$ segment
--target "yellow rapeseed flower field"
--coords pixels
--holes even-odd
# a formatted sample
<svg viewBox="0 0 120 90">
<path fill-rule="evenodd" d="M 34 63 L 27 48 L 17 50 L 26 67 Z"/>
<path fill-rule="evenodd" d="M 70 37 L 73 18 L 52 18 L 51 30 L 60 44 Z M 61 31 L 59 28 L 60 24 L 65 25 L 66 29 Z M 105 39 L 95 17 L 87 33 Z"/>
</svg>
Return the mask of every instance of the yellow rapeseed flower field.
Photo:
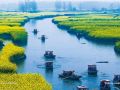
<svg viewBox="0 0 120 90">
<path fill-rule="evenodd" d="M 11 72 L 16 72 L 17 66 L 16 68 L 16 64 L 11 63 L 10 58 L 11 57 L 14 55 L 19 54 L 24 54 L 24 49 L 21 47 L 15 46 L 14 44 L 10 43 L 6 45 L 2 50 L 0 56 L 0 72 L 8 73 Z"/>
<path fill-rule="evenodd" d="M 17 46 L 12 43 L 7 43 L 9 44 L 5 45 L 1 51 L 0 56 L 0 90 L 52 90 L 52 86 L 44 79 L 44 77 L 38 74 L 17 74 L 16 71 L 17 68 L 16 64 L 11 62 L 11 57 L 15 55 L 24 55 L 24 48 Z M 23 42 L 27 42 L 27 33 L 23 27 L 21 26 L 30 18 L 32 18 L 37 17 L 43 15 L 47 15 L 47 13 L 42 14 L 40 13 L 36 14 L 24 13 L 10 12 L 4 13 L 6 12 L 0 12 L 0 38 L 4 39 L 3 35 L 4 36 L 8 35 L 12 37 L 10 38 L 13 42 L 17 42 L 21 43 Z M 48 13 L 51 15 L 55 15 L 55 13 Z"/>
</svg>

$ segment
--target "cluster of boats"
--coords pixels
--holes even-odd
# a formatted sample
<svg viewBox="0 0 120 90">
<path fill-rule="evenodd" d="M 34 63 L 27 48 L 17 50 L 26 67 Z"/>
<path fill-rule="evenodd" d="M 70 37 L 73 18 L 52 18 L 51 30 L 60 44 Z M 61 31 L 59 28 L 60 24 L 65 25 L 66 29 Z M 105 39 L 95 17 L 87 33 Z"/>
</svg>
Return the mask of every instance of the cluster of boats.
<svg viewBox="0 0 120 90">
<path fill-rule="evenodd" d="M 114 75 L 114 78 L 112 82 L 109 80 L 101 80 L 100 83 L 100 90 L 112 90 L 111 87 L 112 83 L 114 85 L 116 89 L 114 90 L 119 90 L 120 88 L 120 75 Z M 77 86 L 77 90 L 89 90 L 89 88 L 85 86 Z M 90 74 L 91 74 L 91 73 L 90 72 Z"/>
<path fill-rule="evenodd" d="M 59 73 L 59 78 L 63 79 L 63 80 L 67 79 L 68 80 L 81 80 L 79 79 L 83 77 L 74 73 L 76 72 L 74 71 L 66 71 L 64 70 L 60 75 Z M 101 80 L 100 85 L 100 90 L 111 90 L 111 84 L 110 80 Z M 88 75 L 92 75 L 97 76 L 97 71 L 98 73 L 97 66 L 95 65 L 88 65 Z M 44 55 L 45 58 L 50 59 L 55 59 L 56 55 L 53 54 L 53 51 L 46 51 Z M 113 84 L 117 87 L 120 87 L 120 75 L 115 75 L 113 80 Z M 46 69 L 53 69 L 53 62 L 51 61 L 49 61 L 45 63 Z M 89 90 L 89 88 L 85 86 L 77 86 L 77 90 Z"/>
<path fill-rule="evenodd" d="M 59 77 L 64 79 L 77 80 L 81 80 L 79 79 L 83 76 L 77 75 L 76 76 L 75 71 L 63 71 L 62 74 L 59 74 Z M 96 65 L 88 65 L 88 75 L 97 75 L 97 70 Z"/>
<path fill-rule="evenodd" d="M 46 38 L 47 39 L 45 35 L 41 35 L 40 39 L 41 39 L 42 42 L 45 42 Z M 34 35 L 37 35 L 38 34 L 38 30 L 36 29 L 33 30 Z"/>
<path fill-rule="evenodd" d="M 68 80 L 81 80 L 79 79 L 83 77 L 74 73 L 76 72 L 74 71 L 66 71 L 64 70 L 60 75 L 59 73 L 59 78 L 63 79 L 63 80 L 67 79 Z M 100 83 L 100 90 L 111 90 L 111 84 L 110 80 L 101 80 Z M 88 65 L 88 75 L 92 75 L 97 76 L 97 71 L 98 73 L 97 66 L 95 65 Z M 113 81 L 114 86 L 116 87 L 120 87 L 120 75 L 115 75 Z M 55 54 L 54 56 L 53 51 L 46 51 L 44 55 L 45 57 L 46 58 L 50 58 L 48 59 L 52 58 L 55 59 Z M 49 61 L 45 63 L 46 69 L 53 69 L 53 62 L 51 61 Z M 77 86 L 77 90 L 89 90 L 89 88 L 85 86 Z"/>
<path fill-rule="evenodd" d="M 60 75 L 59 73 L 59 78 L 63 79 L 64 81 L 64 79 L 73 80 L 81 80 L 79 79 L 83 77 L 74 73 L 76 72 L 74 71 L 66 71 L 64 70 Z M 101 80 L 100 83 L 100 90 L 111 90 L 111 81 L 109 80 Z M 88 75 L 92 75 L 97 76 L 97 71 L 98 73 L 97 66 L 95 65 L 88 65 Z M 44 55 L 45 59 L 55 59 L 56 57 L 57 56 L 53 54 L 53 51 L 45 51 L 45 54 Z M 115 75 L 113 81 L 114 86 L 116 87 L 120 87 L 120 75 Z M 45 68 L 48 69 L 53 69 L 53 61 L 47 61 L 45 64 Z M 77 90 L 89 90 L 89 88 L 85 86 L 77 86 Z M 42 35 L 41 38 L 42 41 L 45 41 L 46 37 L 45 35 Z M 37 29 L 34 29 L 33 33 L 36 34 L 38 33 Z M 101 63 L 103 63 L 102 61 Z M 108 63 L 107 61 L 106 63 Z"/>
<path fill-rule="evenodd" d="M 112 84 L 110 80 L 101 80 L 100 83 L 100 90 L 113 90 L 111 88 L 111 84 Z M 113 85 L 117 88 L 114 90 L 119 90 L 120 86 L 120 75 L 115 75 L 113 81 Z M 77 86 L 77 90 L 89 90 L 89 88 L 85 86 Z"/>
</svg>

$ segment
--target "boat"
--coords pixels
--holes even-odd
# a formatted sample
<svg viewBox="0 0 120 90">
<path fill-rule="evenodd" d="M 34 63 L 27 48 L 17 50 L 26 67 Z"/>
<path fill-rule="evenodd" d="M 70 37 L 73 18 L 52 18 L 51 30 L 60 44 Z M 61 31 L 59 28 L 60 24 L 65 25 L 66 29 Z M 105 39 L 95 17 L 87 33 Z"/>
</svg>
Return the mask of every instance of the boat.
<svg viewBox="0 0 120 90">
<path fill-rule="evenodd" d="M 59 74 L 59 78 L 66 79 L 74 80 L 78 80 L 82 77 L 73 73 L 76 71 L 63 71 L 63 73 L 61 74 Z"/>
<path fill-rule="evenodd" d="M 100 90 L 111 90 L 110 84 L 110 80 L 101 80 L 100 85 Z"/>
<path fill-rule="evenodd" d="M 45 58 L 50 59 L 55 59 L 56 55 L 53 54 L 53 51 L 46 51 L 44 55 Z"/>
<path fill-rule="evenodd" d="M 53 62 L 51 61 L 47 61 L 45 64 L 46 69 L 53 69 Z"/>
<path fill-rule="evenodd" d="M 98 61 L 100 62 L 95 62 L 98 63 L 110 63 L 107 61 Z"/>
<path fill-rule="evenodd" d="M 45 35 L 42 35 L 41 38 L 42 41 L 45 41 L 46 38 Z"/>
<path fill-rule="evenodd" d="M 113 86 L 120 87 L 120 75 L 114 75 L 113 83 L 115 85 Z"/>
<path fill-rule="evenodd" d="M 88 74 L 91 75 L 97 75 L 97 71 L 98 73 L 96 65 L 88 65 Z"/>
<path fill-rule="evenodd" d="M 37 34 L 38 32 L 37 28 L 36 30 L 35 28 L 33 31 L 34 34 Z"/>
<path fill-rule="evenodd" d="M 80 43 L 83 44 L 87 44 L 85 43 Z"/>
<path fill-rule="evenodd" d="M 83 36 L 82 35 L 81 33 L 76 33 L 77 38 L 79 39 Z"/>
<path fill-rule="evenodd" d="M 85 86 L 77 86 L 77 90 L 90 90 Z"/>
</svg>

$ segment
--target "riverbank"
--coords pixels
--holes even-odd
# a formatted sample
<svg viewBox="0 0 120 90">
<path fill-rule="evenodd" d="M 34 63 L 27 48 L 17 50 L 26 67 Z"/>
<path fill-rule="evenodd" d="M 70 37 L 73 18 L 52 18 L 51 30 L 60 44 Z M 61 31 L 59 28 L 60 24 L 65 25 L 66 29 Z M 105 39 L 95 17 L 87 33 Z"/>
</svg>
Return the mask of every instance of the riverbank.
<svg viewBox="0 0 120 90">
<path fill-rule="evenodd" d="M 40 19 L 53 17 L 66 14 L 67 15 L 73 15 L 78 13 L 74 13 L 70 12 L 72 13 L 59 12 L 61 13 L 57 12 L 49 12 L 33 13 L 25 13 L 9 12 L 1 12 L 0 15 L 0 19 L 1 17 L 0 22 L 0 27 L 1 29 L 0 34 L 0 38 L 5 39 L 13 40 L 12 41 L 13 43 L 17 45 L 21 45 L 22 46 L 27 44 L 27 33 L 23 27 L 21 26 L 24 26 L 26 22 L 27 22 L 31 19 Z"/>
<path fill-rule="evenodd" d="M 53 88 L 53 90 L 71 90 L 76 89 L 76 86 L 80 85 L 84 85 L 88 87 L 92 90 L 93 88 L 99 89 L 99 84 L 101 80 L 105 78 L 112 81 L 114 74 L 117 74 L 118 72 L 119 71 L 115 68 L 120 68 L 119 61 L 120 57 L 114 52 L 114 46 L 112 45 L 100 44 L 92 42 L 84 38 L 85 37 L 80 38 L 80 40 L 75 36 L 71 34 L 68 33 L 63 29 L 58 28 L 52 21 L 53 18 L 44 18 L 46 19 L 36 20 L 33 19 L 29 21 L 31 22 L 26 23 L 25 27 L 29 35 L 28 38 L 28 43 L 25 49 L 26 49 L 26 53 L 25 51 L 27 57 L 24 63 L 18 66 L 18 68 L 17 72 L 20 73 L 27 73 L 25 72 L 35 73 L 37 72 L 41 74 L 45 77 L 48 82 L 52 84 Z M 80 81 L 81 82 L 65 80 L 58 78 L 58 75 L 62 73 L 63 70 L 75 70 L 76 74 L 83 76 Z M 52 50 L 56 56 L 56 60 L 50 60 L 53 61 L 53 70 L 46 70 L 45 66 L 44 65 L 47 60 L 44 59 L 44 56 L 43 56 L 46 50 Z M 87 66 L 90 64 L 96 64 L 99 72 L 98 73 L 97 77 L 89 77 L 87 74 Z M 37 38 L 42 37 L 40 36 L 44 34 L 48 38 L 45 42 L 41 42 L 41 40 Z M 34 28 L 38 29 L 38 34 L 36 35 L 32 34 L 32 32 Z M 108 61 L 108 63 L 95 63 L 102 61 Z M 109 71 L 110 69 L 111 71 L 111 72 Z M 47 28 L 46 26 L 47 24 Z"/>
<path fill-rule="evenodd" d="M 2 50 L 0 56 L 0 79 L 1 77 L 0 84 L 1 82 L 0 87 L 0 89 L 3 90 L 13 89 L 18 90 L 34 89 L 47 90 L 52 90 L 52 86 L 49 84 L 48 83 L 43 77 L 44 76 L 42 76 L 38 74 L 17 74 L 16 69 L 17 71 L 17 66 L 16 64 L 18 63 L 11 61 L 13 60 L 18 61 L 19 59 L 19 62 L 23 60 L 24 59 L 25 59 L 24 49 L 21 47 L 15 46 L 14 44 L 10 43 L 6 45 Z M 34 88 L 33 86 L 34 84 Z M 23 58 L 20 58 L 21 57 Z"/>
<path fill-rule="evenodd" d="M 26 13 L 8 12 L 1 12 L 0 15 L 0 26 L 1 30 L 0 33 L 0 37 L 2 40 L 1 45 L 2 47 L 2 43 L 7 40 L 11 40 L 12 42 L 11 44 L 7 44 L 3 47 L 0 48 L 2 48 L 1 54 L 0 57 L 1 58 L 0 65 L 1 63 L 0 70 L 0 76 L 3 80 L 3 83 L 0 87 L 5 90 L 6 89 L 11 88 L 15 89 L 16 87 L 16 85 L 12 84 L 13 85 L 7 85 L 7 88 L 6 85 L 7 84 L 3 85 L 9 81 L 11 83 L 14 77 L 14 83 L 18 85 L 19 83 L 19 86 L 17 86 L 18 89 L 15 90 L 20 90 L 21 86 L 21 85 L 26 84 L 28 85 L 24 87 L 22 87 L 23 90 L 31 88 L 29 89 L 51 90 L 52 90 L 52 86 L 43 78 L 43 76 L 36 74 L 16 74 L 17 66 L 18 62 L 20 63 L 21 61 L 24 62 L 24 60 L 26 57 L 27 56 L 23 53 L 25 52 L 23 47 L 19 47 L 19 46 L 23 46 L 27 44 L 28 34 L 23 26 L 30 20 L 33 19 L 41 19 L 45 18 L 54 17 L 60 15 L 64 15 L 65 13 L 48 12 L 34 13 Z M 18 83 L 18 77 L 21 78 Z M 34 82 L 34 87 L 32 87 L 33 85 L 30 85 Z M 29 82 L 27 81 L 29 78 Z M 38 83 L 39 81 L 39 85 Z"/>
<path fill-rule="evenodd" d="M 77 16 L 73 17 L 63 16 L 57 17 L 53 19 L 53 23 L 58 24 L 56 25 L 60 28 L 66 29 L 69 33 L 75 34 L 78 37 L 82 37 L 83 35 L 86 39 L 99 43 L 105 43 L 116 44 L 114 43 L 120 40 L 120 18 L 119 16 L 115 18 L 113 18 L 115 17 L 111 15 L 99 14 L 88 14 L 90 15 Z"/>
</svg>

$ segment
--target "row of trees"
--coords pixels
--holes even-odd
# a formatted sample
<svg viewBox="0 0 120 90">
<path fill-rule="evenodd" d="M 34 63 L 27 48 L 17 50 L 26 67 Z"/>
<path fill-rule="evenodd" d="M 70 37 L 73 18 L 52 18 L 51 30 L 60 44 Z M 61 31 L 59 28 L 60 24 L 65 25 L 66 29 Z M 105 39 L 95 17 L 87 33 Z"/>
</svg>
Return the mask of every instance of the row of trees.
<svg viewBox="0 0 120 90">
<path fill-rule="evenodd" d="M 33 0 L 25 0 L 24 2 L 20 2 L 19 5 L 19 10 L 23 12 L 37 12 L 38 10 L 37 6 L 37 2 Z M 72 2 L 68 1 L 70 2 L 60 1 L 62 0 L 57 0 L 55 3 L 55 10 L 58 11 L 76 11 L 77 10 L 76 7 L 73 6 Z"/>
<path fill-rule="evenodd" d="M 25 0 L 24 2 L 20 2 L 19 5 L 19 10 L 22 12 L 37 12 L 38 11 L 37 7 L 37 3 L 33 0 Z"/>
<path fill-rule="evenodd" d="M 57 11 L 79 11 L 83 9 L 84 11 L 84 5 L 80 4 L 82 3 L 77 3 L 77 7 L 75 4 L 74 5 L 72 1 L 65 1 L 57 0 L 53 3 L 55 4 L 54 10 Z M 37 2 L 34 0 L 24 0 L 24 2 L 20 2 L 19 6 L 19 10 L 23 12 L 36 12 L 41 9 L 37 7 Z M 97 7 L 91 8 L 89 9 L 95 11 L 101 10 L 102 11 L 112 10 L 116 11 L 114 10 L 119 11 L 120 11 L 120 8 L 117 6 L 119 5 L 117 5 L 113 3 L 112 3 L 109 8 L 107 7 L 106 9 L 105 7 L 100 9 L 101 8 L 98 9 Z M 41 2 L 40 4 L 43 5 L 41 4 L 45 4 Z"/>
<path fill-rule="evenodd" d="M 55 7 L 56 11 L 76 11 L 78 9 L 74 6 L 73 6 L 72 2 L 68 1 L 70 2 L 68 2 L 57 0 L 55 3 Z"/>
</svg>

